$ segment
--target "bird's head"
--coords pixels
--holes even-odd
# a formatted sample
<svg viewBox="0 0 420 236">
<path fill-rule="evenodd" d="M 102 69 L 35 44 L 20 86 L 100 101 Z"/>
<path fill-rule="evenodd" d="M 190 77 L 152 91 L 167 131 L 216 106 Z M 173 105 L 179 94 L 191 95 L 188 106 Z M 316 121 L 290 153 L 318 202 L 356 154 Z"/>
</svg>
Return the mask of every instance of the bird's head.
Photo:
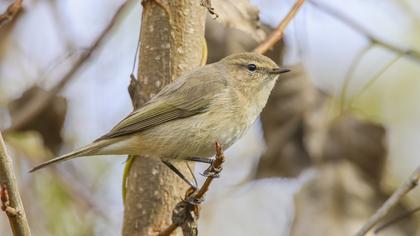
<svg viewBox="0 0 420 236">
<path fill-rule="evenodd" d="M 269 58 L 260 54 L 256 53 L 239 53 L 237 54 L 233 54 L 221 60 L 220 63 L 225 67 L 225 71 L 230 74 L 226 76 L 231 79 L 234 84 L 242 89 L 251 90 L 250 92 L 257 92 L 261 90 L 271 90 L 276 80 L 279 76 L 281 74 L 289 72 L 290 70 L 286 68 L 281 68 L 273 61 Z"/>
</svg>

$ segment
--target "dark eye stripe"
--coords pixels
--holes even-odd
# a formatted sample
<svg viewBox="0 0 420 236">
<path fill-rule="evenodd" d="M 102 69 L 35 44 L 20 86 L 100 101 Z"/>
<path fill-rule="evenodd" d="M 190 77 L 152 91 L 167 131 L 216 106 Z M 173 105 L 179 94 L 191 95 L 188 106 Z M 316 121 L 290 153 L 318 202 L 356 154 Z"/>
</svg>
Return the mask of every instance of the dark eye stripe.
<svg viewBox="0 0 420 236">
<path fill-rule="evenodd" d="M 257 68 L 258 67 L 254 64 L 248 64 L 247 66 L 248 70 L 252 72 L 256 70 Z"/>
</svg>

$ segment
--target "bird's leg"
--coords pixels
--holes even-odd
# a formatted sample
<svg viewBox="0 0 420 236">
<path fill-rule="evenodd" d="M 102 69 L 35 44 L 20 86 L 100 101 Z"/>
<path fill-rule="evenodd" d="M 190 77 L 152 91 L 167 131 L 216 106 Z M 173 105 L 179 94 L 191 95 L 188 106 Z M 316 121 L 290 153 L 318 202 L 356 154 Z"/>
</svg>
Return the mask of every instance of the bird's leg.
<svg viewBox="0 0 420 236">
<path fill-rule="evenodd" d="M 162 162 L 178 176 L 193 189 L 194 189 L 194 192 L 197 188 L 197 186 L 195 185 L 183 175 L 183 173 L 176 168 L 173 164 L 166 160 L 162 160 Z"/>
<path fill-rule="evenodd" d="M 179 159 L 182 159 L 180 160 L 190 161 L 204 163 L 208 164 L 212 164 L 214 161 L 215 160 L 210 158 L 194 157 L 184 157 Z"/>
<path fill-rule="evenodd" d="M 216 153 L 216 160 L 212 161 L 211 165 L 202 173 L 200 174 L 206 177 L 218 178 L 220 175 L 220 173 L 222 170 L 221 164 L 220 167 L 215 167 L 215 161 L 222 160 L 221 162 L 223 162 L 224 158 L 224 154 L 220 144 L 217 142 L 215 143 Z"/>
<path fill-rule="evenodd" d="M 201 174 L 202 176 L 207 177 L 217 178 L 220 177 L 220 172 L 222 171 L 222 167 L 218 168 L 213 167 L 213 165 L 210 165 L 212 166 L 208 166 L 210 167 L 208 168 L 202 173 Z"/>
</svg>

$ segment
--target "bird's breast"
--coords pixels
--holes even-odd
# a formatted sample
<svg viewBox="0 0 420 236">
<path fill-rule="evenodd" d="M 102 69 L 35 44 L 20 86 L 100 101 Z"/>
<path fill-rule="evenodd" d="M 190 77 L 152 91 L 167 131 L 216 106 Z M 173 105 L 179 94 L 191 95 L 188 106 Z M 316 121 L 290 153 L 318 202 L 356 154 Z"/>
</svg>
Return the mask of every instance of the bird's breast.
<svg viewBox="0 0 420 236">
<path fill-rule="evenodd" d="M 217 141 L 222 144 L 222 147 L 227 148 L 230 146 L 241 137 L 255 120 L 257 116 L 252 109 L 251 110 L 246 101 L 240 101 L 241 97 L 229 96 L 224 96 L 223 99 L 216 100 L 216 101 L 212 106 L 207 114 L 207 118 L 204 120 L 208 120 L 207 125 L 204 125 L 204 129 L 209 130 L 209 138 L 213 138 L 212 142 Z"/>
</svg>

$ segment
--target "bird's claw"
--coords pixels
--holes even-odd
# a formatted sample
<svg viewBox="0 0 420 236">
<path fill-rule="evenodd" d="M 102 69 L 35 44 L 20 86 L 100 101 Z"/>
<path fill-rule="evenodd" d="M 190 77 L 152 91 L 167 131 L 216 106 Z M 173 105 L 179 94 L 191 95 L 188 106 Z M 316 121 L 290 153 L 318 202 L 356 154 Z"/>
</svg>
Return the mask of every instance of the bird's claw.
<svg viewBox="0 0 420 236">
<path fill-rule="evenodd" d="M 189 197 L 184 200 L 184 201 L 192 205 L 196 206 L 201 204 L 204 200 L 204 198 Z"/>
<path fill-rule="evenodd" d="M 219 178 L 220 176 L 220 172 L 222 171 L 222 167 L 218 168 L 216 168 L 212 165 L 202 173 L 200 174 L 205 177 Z"/>
</svg>

